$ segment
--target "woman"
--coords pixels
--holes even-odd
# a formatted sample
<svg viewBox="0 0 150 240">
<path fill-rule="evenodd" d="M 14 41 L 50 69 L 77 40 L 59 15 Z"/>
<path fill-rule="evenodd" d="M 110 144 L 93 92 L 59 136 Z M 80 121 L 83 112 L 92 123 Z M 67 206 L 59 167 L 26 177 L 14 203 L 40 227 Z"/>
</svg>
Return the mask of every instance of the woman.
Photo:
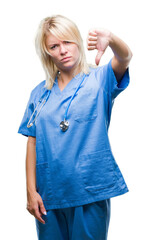
<svg viewBox="0 0 150 240">
<path fill-rule="evenodd" d="M 98 51 L 95 61 L 98 66 L 101 57 L 108 46 L 112 49 L 114 55 L 107 65 L 100 67 L 94 67 L 87 65 L 81 36 L 75 24 L 67 18 L 60 15 L 56 15 L 42 20 L 38 29 L 36 40 L 36 49 L 40 58 L 46 74 L 46 80 L 41 82 L 32 90 L 29 101 L 20 126 L 18 132 L 28 137 L 27 145 L 26 166 L 27 194 L 27 210 L 34 215 L 37 229 L 38 239 L 43 240 L 69 239 L 74 240 L 86 239 L 101 240 L 107 239 L 108 228 L 110 216 L 110 198 L 126 193 L 128 189 L 118 166 L 113 156 L 110 145 L 108 135 L 108 129 L 110 121 L 112 107 L 116 96 L 128 86 L 129 82 L 128 66 L 132 56 L 130 49 L 123 41 L 109 31 L 102 29 L 94 29 L 88 32 L 87 45 L 88 50 L 92 50 L 97 49 Z"/>
</svg>

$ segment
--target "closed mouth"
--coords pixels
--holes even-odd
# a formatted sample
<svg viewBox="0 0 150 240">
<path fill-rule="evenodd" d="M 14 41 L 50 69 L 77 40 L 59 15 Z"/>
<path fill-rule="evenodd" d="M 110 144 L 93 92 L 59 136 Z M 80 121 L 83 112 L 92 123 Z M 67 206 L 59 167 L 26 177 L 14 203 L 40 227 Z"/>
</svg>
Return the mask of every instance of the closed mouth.
<svg viewBox="0 0 150 240">
<path fill-rule="evenodd" d="M 62 59 L 61 60 L 61 61 L 68 60 L 72 57 L 66 57 Z"/>
</svg>

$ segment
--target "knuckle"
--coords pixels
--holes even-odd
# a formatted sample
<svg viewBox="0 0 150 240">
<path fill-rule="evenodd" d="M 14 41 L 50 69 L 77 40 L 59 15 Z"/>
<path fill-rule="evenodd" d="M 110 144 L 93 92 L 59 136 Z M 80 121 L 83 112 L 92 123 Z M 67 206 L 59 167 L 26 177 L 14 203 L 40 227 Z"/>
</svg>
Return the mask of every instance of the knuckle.
<svg viewBox="0 0 150 240">
<path fill-rule="evenodd" d="M 41 201 L 39 202 L 40 206 L 44 206 L 43 201 Z"/>
<path fill-rule="evenodd" d="M 33 210 L 34 212 L 38 212 L 38 207 L 34 207 Z"/>
<path fill-rule="evenodd" d="M 44 204 L 42 202 L 40 205 L 40 208 L 44 208 Z"/>
<path fill-rule="evenodd" d="M 29 212 L 30 209 L 30 206 L 28 205 L 27 204 L 26 208 Z"/>
<path fill-rule="evenodd" d="M 37 210 L 38 208 L 35 206 L 31 206 L 27 205 L 26 209 L 31 212 L 32 211 L 33 212 Z"/>
</svg>

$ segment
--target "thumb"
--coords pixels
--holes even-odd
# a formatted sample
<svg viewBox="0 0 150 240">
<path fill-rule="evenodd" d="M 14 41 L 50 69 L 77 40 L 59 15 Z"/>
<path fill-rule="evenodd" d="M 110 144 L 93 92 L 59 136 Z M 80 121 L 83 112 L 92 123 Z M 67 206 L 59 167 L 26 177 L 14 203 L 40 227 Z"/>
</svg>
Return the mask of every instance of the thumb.
<svg viewBox="0 0 150 240">
<path fill-rule="evenodd" d="M 100 51 L 99 50 L 96 56 L 95 61 L 96 65 L 98 65 L 102 56 L 104 52 Z"/>
<path fill-rule="evenodd" d="M 40 212 L 45 215 L 47 215 L 46 210 L 42 201 L 41 203 L 40 201 L 39 206 Z"/>
</svg>

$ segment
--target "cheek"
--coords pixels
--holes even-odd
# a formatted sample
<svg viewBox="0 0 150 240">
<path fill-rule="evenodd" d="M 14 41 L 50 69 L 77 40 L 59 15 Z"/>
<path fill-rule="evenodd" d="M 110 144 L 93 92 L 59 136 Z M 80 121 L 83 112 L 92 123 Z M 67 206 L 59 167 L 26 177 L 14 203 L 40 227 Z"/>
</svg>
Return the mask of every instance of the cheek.
<svg viewBox="0 0 150 240">
<path fill-rule="evenodd" d="M 55 63 L 59 62 L 58 61 L 58 60 L 57 56 L 53 55 L 54 56 L 51 56 L 52 61 Z"/>
<path fill-rule="evenodd" d="M 79 57 L 79 51 L 78 47 L 75 47 L 73 50 L 73 55 L 77 60 Z"/>
</svg>

